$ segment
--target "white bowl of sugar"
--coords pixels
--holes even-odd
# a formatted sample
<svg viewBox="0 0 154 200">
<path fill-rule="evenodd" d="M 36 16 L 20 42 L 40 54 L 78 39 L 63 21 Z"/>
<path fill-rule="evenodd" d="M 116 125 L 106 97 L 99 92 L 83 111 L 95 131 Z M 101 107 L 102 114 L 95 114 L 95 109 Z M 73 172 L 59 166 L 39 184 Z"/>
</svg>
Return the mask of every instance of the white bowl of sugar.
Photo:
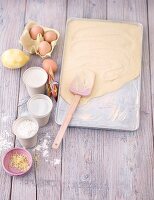
<svg viewBox="0 0 154 200">
<path fill-rule="evenodd" d="M 28 113 L 29 111 L 30 115 L 36 119 L 40 127 L 44 126 L 48 123 L 52 108 L 53 108 L 53 104 L 51 99 L 46 95 L 40 94 L 38 94 L 34 96 L 29 99 L 27 103 Z"/>
<path fill-rule="evenodd" d="M 14 121 L 12 128 L 13 133 L 15 134 L 19 141 L 22 146 L 26 148 L 31 148 L 35 146 L 36 146 L 37 142 L 37 133 L 39 129 L 39 126 L 37 120 L 30 116 L 22 116 L 24 117 L 20 117 Z"/>
</svg>

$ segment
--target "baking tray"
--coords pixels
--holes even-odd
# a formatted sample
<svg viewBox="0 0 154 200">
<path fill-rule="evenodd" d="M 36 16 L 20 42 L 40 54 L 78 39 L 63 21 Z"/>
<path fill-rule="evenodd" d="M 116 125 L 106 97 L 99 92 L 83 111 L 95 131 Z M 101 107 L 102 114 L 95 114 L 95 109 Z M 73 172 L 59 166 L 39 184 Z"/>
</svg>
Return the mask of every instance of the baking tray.
<svg viewBox="0 0 154 200">
<path fill-rule="evenodd" d="M 113 92 L 107 94 L 103 96 L 91 99 L 87 104 L 81 105 L 77 109 L 69 125 L 75 127 L 96 128 L 98 129 L 101 128 L 119 130 L 126 130 L 133 131 L 139 128 L 140 108 L 140 104 L 141 74 L 137 78 L 129 82 L 119 89 Z M 69 105 L 61 96 L 59 91 L 55 117 L 55 120 L 57 124 L 61 125 L 67 112 Z M 61 78 L 63 74 L 63 66 L 65 47 L 67 38 L 68 28 L 69 23 L 74 20 L 83 20 L 101 21 L 106 22 L 119 23 L 134 24 L 141 27 L 142 33 L 142 39 L 143 37 L 143 26 L 139 23 L 135 23 L 119 21 L 100 20 L 94 19 L 71 18 L 67 21 L 64 48 L 62 64 L 62 69 L 60 79 L 60 85 L 61 83 Z"/>
</svg>

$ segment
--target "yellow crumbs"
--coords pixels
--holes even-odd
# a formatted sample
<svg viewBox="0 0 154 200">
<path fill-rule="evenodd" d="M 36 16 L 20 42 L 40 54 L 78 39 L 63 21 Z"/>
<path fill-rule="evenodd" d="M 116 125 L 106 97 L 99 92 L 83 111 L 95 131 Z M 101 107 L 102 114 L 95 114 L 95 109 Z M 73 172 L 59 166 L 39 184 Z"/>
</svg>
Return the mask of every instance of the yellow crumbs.
<svg viewBox="0 0 154 200">
<path fill-rule="evenodd" d="M 16 153 L 12 155 L 10 161 L 10 167 L 13 167 L 23 172 L 27 171 L 29 167 L 29 163 L 27 157 L 26 156 L 21 154 Z"/>
</svg>

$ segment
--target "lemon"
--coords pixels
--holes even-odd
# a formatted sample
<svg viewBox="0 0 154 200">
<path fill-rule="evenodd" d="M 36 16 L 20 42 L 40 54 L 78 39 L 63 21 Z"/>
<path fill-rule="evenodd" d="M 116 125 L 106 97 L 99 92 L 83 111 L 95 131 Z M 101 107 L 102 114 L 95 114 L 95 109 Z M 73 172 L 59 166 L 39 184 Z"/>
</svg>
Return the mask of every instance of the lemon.
<svg viewBox="0 0 154 200">
<path fill-rule="evenodd" d="M 27 55 L 22 51 L 18 49 L 9 49 L 7 50 L 3 53 L 1 57 L 2 63 L 5 67 L 12 69 L 15 69 L 23 67 L 29 60 L 29 56 Z"/>
</svg>

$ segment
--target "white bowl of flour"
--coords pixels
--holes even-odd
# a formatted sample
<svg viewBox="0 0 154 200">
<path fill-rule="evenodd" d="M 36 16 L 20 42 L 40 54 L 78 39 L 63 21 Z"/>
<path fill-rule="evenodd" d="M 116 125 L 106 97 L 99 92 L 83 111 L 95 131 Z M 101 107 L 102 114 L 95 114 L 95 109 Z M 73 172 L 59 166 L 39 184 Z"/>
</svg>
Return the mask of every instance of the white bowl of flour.
<svg viewBox="0 0 154 200">
<path fill-rule="evenodd" d="M 14 134 L 15 134 L 19 141 L 22 146 L 26 148 L 30 148 L 34 147 L 37 143 L 37 133 L 39 129 L 39 126 L 37 120 L 30 116 L 23 116 L 25 117 L 20 117 L 14 121 L 12 128 Z"/>
</svg>

